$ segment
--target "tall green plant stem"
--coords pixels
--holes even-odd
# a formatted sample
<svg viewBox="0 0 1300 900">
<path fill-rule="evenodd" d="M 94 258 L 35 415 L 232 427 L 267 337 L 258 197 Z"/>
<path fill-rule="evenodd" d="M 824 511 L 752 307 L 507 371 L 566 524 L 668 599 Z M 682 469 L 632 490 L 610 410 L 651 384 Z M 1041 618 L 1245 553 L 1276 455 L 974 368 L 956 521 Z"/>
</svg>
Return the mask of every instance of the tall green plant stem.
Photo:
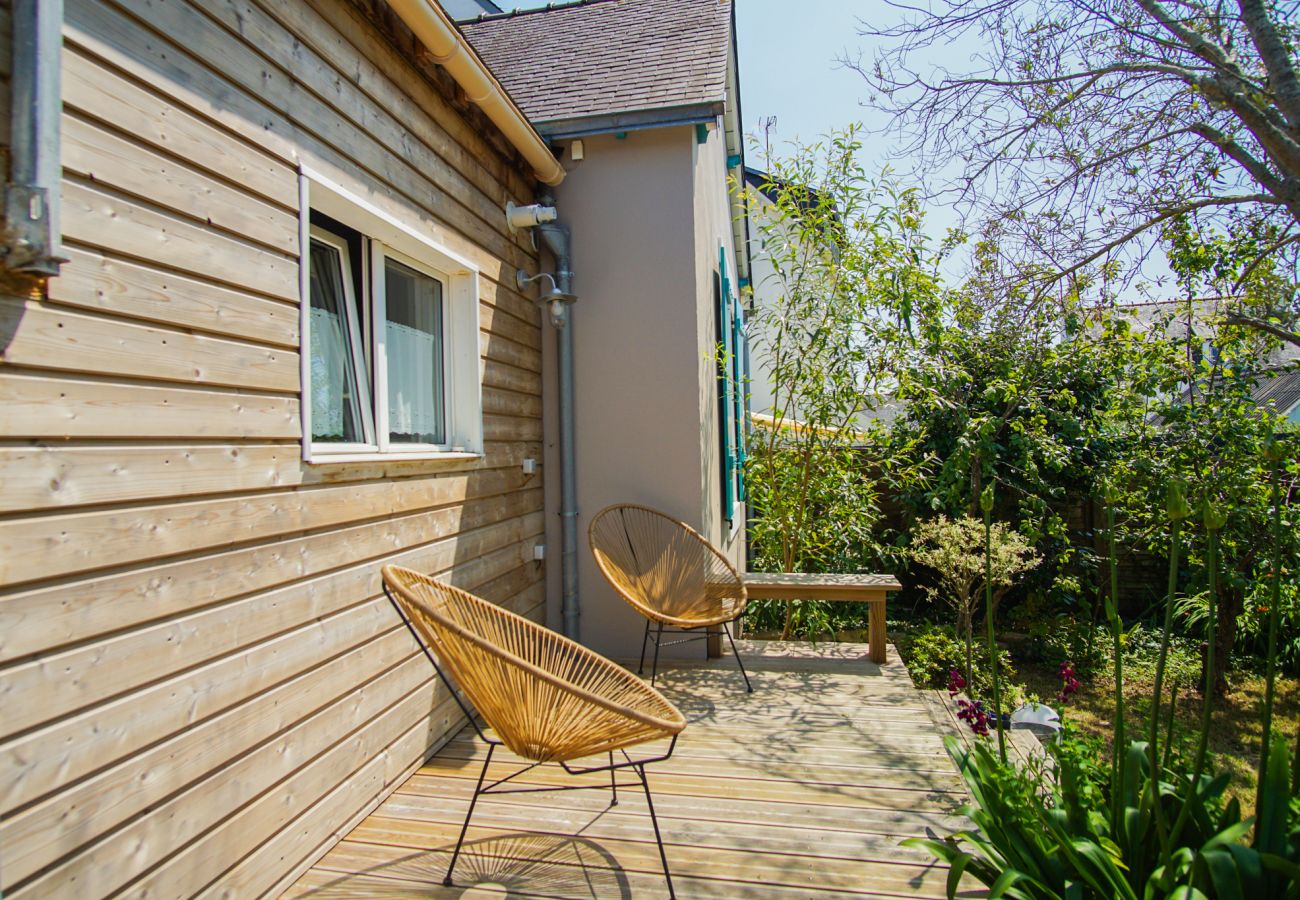
<svg viewBox="0 0 1300 900">
<path fill-rule="evenodd" d="M 1181 519 L 1173 518 L 1170 525 L 1169 574 L 1163 630 L 1154 678 L 1153 693 L 1150 715 L 1148 748 L 1150 772 L 1151 801 L 1158 830 L 1163 846 L 1168 849 L 1167 836 L 1159 794 L 1162 770 L 1158 753 L 1158 743 L 1163 684 L 1172 629 L 1178 571 L 1178 552 L 1180 536 Z"/>
<path fill-rule="evenodd" d="M 1296 744 L 1292 759 L 1297 763 L 1293 766 L 1292 775 L 1292 795 L 1300 794 L 1300 729 L 1297 729 Z"/>
<path fill-rule="evenodd" d="M 1199 791 L 1201 778 L 1204 772 L 1208 751 L 1208 741 L 1215 682 L 1215 664 L 1217 617 L 1217 586 L 1218 526 L 1210 526 L 1207 522 L 1207 564 L 1208 586 L 1207 649 L 1206 653 L 1200 729 L 1192 773 L 1188 786 L 1189 792 Z M 1170 834 L 1170 842 L 1174 847 L 1194 805 L 1188 801 L 1183 806 Z"/>
<path fill-rule="evenodd" d="M 1267 647 L 1266 687 L 1263 705 L 1262 738 L 1257 784 L 1256 810 L 1260 808 L 1271 746 L 1271 736 L 1274 700 L 1282 564 L 1282 536 L 1279 468 L 1277 460 L 1272 460 L 1270 467 L 1272 502 L 1272 525 L 1273 567 L 1270 602 Z"/>
<path fill-rule="evenodd" d="M 1165 731 L 1165 745 L 1160 768 L 1161 772 L 1167 771 L 1171 763 L 1176 721 L 1176 710 L 1180 687 L 1176 679 L 1171 688 L 1171 696 Z"/>
<path fill-rule="evenodd" d="M 1118 792 L 1123 783 L 1126 751 L 1127 747 L 1125 736 L 1125 704 L 1123 690 L 1122 629 L 1118 609 L 1118 567 L 1116 543 L 1115 511 L 1113 502 L 1108 501 L 1106 515 L 1108 534 L 1108 556 L 1110 580 L 1110 591 L 1107 603 L 1107 610 L 1113 641 L 1115 693 L 1115 735 L 1112 764 L 1112 785 L 1117 797 L 1123 795 Z M 1115 808 L 1115 817 L 1120 815 L 1121 805 L 1117 804 Z M 1115 823 L 1117 832 L 1119 823 Z"/>
<path fill-rule="evenodd" d="M 993 598 L 991 540 L 991 503 L 981 503 L 984 508 L 985 559 L 985 593 L 987 641 L 992 681 L 993 703 L 993 712 L 996 724 L 1000 759 L 1004 764 L 1007 759 L 1000 696 L 999 658 L 996 645 Z"/>
<path fill-rule="evenodd" d="M 1208 530 L 1207 549 L 1208 588 L 1207 649 L 1205 663 L 1205 677 L 1203 703 L 1197 750 L 1193 768 L 1197 780 L 1203 771 L 1208 753 L 1208 738 L 1216 679 L 1215 665 L 1218 603 L 1217 594 L 1218 528 Z"/>
<path fill-rule="evenodd" d="M 1167 595 L 1162 637 L 1155 671 L 1149 729 L 1150 756 L 1154 767 L 1157 756 L 1157 745 L 1159 730 L 1159 718 L 1163 696 L 1163 683 L 1166 669 L 1173 622 L 1179 562 L 1178 552 L 1181 527 L 1181 521 L 1176 519 L 1171 522 L 1170 532 L 1169 569 Z"/>
<path fill-rule="evenodd" d="M 964 631 L 966 663 L 965 679 L 969 689 L 972 693 L 974 690 L 973 661 L 973 627 L 970 621 L 972 617 L 968 615 Z"/>
</svg>

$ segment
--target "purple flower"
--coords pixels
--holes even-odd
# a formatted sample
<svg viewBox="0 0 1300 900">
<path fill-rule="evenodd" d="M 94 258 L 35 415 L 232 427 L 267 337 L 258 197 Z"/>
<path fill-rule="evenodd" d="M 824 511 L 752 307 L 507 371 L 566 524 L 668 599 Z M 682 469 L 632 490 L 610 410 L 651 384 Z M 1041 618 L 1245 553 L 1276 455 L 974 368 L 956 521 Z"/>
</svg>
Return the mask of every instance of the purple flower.
<svg viewBox="0 0 1300 900">
<path fill-rule="evenodd" d="M 1057 699 L 1063 704 L 1067 702 L 1073 694 L 1077 692 L 1081 685 L 1069 660 L 1062 663 L 1058 671 L 1058 676 L 1062 682 L 1062 687 Z"/>
<path fill-rule="evenodd" d="M 990 716 L 985 710 L 981 701 L 971 702 L 964 699 L 957 701 L 959 719 L 966 722 L 973 733 L 978 736 L 987 737 L 990 733 L 989 728 Z"/>
<path fill-rule="evenodd" d="M 954 668 L 949 672 L 947 687 L 950 697 L 955 697 L 960 691 L 966 687 L 966 682 L 958 670 Z"/>
</svg>

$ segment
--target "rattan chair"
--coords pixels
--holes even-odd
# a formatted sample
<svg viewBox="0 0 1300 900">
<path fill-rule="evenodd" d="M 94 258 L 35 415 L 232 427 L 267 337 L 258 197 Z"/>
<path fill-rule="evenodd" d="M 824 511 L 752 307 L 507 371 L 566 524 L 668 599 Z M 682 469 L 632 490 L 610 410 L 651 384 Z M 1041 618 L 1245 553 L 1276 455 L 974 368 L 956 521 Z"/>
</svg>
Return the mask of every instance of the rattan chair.
<svg viewBox="0 0 1300 900">
<path fill-rule="evenodd" d="M 572 775 L 609 772 L 613 804 L 617 804 L 618 771 L 631 768 L 639 784 L 644 791 L 671 896 L 675 896 L 644 766 L 670 758 L 687 720 L 661 693 L 628 671 L 571 640 L 475 596 L 408 569 L 390 565 L 382 568 L 383 588 L 489 749 L 443 883 L 449 886 L 476 803 L 480 795 L 605 787 L 587 784 L 559 787 L 501 787 L 541 763 L 556 762 Z M 502 744 L 532 764 L 484 786 L 495 749 Z M 672 739 L 665 754 L 651 758 L 632 759 L 625 748 L 660 739 Z M 608 765 L 574 768 L 569 761 L 607 753 Z M 497 737 L 488 736 L 456 691 L 458 687 Z M 620 752 L 624 760 L 615 763 L 614 752 Z"/>
<path fill-rule="evenodd" d="M 589 541 L 599 569 L 624 600 L 647 618 L 638 672 L 643 673 L 647 645 L 652 636 L 655 644 L 651 684 L 656 682 L 659 653 L 666 627 L 671 633 L 688 633 L 703 630 L 703 634 L 667 643 L 671 645 L 726 634 L 748 691 L 753 690 L 729 628 L 742 616 L 748 601 L 743 579 L 723 554 L 690 526 L 659 511 L 640 505 L 621 504 L 608 507 L 595 516 L 589 525 Z"/>
</svg>

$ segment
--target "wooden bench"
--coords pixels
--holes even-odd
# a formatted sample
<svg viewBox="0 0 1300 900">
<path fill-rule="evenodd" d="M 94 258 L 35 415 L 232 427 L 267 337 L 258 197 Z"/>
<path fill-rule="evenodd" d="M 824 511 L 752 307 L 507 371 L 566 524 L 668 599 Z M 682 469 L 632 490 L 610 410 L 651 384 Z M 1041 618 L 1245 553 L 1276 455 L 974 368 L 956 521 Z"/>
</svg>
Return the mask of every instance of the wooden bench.
<svg viewBox="0 0 1300 900">
<path fill-rule="evenodd" d="M 878 664 L 886 662 L 886 642 L 885 605 L 887 592 L 899 590 L 901 586 L 893 576 L 880 574 L 860 574 L 743 573 L 743 580 L 749 599 L 795 600 L 804 599 L 869 603 L 868 636 L 871 660 Z"/>
</svg>

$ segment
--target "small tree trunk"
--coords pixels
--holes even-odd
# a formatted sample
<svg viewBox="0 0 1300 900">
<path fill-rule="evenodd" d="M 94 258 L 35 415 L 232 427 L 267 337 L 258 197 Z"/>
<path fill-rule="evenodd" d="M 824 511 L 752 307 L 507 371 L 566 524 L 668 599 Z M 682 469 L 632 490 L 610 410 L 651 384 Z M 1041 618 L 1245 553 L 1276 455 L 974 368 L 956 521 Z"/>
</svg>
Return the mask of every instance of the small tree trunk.
<svg viewBox="0 0 1300 900">
<path fill-rule="evenodd" d="M 1215 693 L 1217 698 L 1225 697 L 1228 690 L 1227 669 L 1234 649 L 1238 629 L 1237 622 L 1244 608 L 1245 596 L 1242 590 L 1236 587 L 1222 590 L 1216 632 L 1216 641 L 1218 646 L 1216 652 Z"/>
<path fill-rule="evenodd" d="M 974 699 L 975 693 L 973 674 L 973 628 L 972 615 L 968 605 L 963 605 L 958 614 L 958 629 L 964 638 L 965 646 L 965 676 L 968 695 Z"/>
</svg>

